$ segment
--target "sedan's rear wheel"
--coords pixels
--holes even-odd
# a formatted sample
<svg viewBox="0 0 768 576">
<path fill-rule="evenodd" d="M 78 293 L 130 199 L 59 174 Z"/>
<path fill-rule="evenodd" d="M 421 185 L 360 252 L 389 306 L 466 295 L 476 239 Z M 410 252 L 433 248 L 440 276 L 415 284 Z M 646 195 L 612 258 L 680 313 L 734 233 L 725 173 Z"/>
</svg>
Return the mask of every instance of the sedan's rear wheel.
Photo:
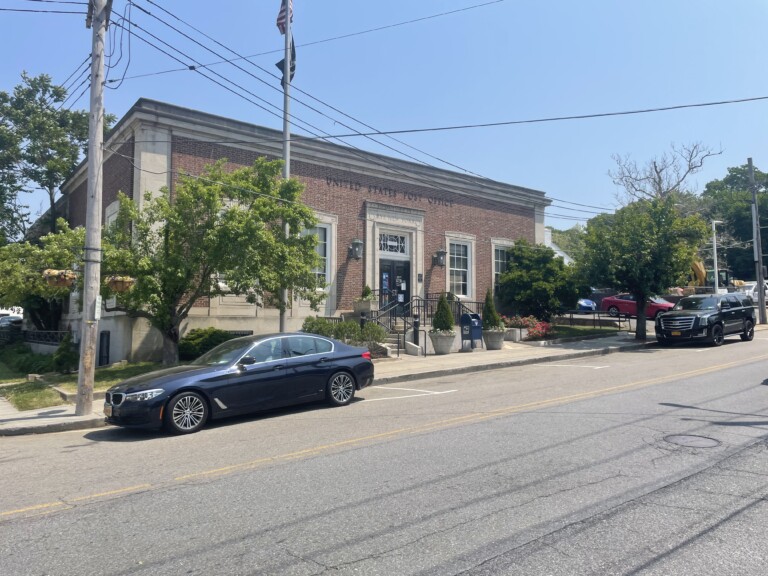
<svg viewBox="0 0 768 576">
<path fill-rule="evenodd" d="M 618 317 L 619 315 L 619 310 L 617 306 L 610 306 L 607 310 L 608 314 L 612 317 Z"/>
<path fill-rule="evenodd" d="M 711 332 L 711 342 L 713 346 L 721 346 L 724 340 L 723 331 L 722 325 L 717 324 L 712 327 Z"/>
<path fill-rule="evenodd" d="M 754 325 L 751 320 L 746 320 L 744 324 L 744 331 L 740 336 L 741 340 L 745 341 L 749 341 L 753 340 L 754 336 Z"/>
<path fill-rule="evenodd" d="M 343 406 L 349 404 L 353 399 L 355 391 L 355 384 L 354 380 L 350 374 L 346 372 L 338 372 L 333 374 L 329 380 L 327 387 L 327 398 L 329 403 L 333 406 Z"/>
<path fill-rule="evenodd" d="M 167 407 L 165 413 L 165 425 L 168 430 L 175 434 L 186 434 L 195 432 L 202 428 L 208 418 L 208 407 L 206 402 L 202 396 L 195 392 L 190 391 L 188 392 L 183 392 L 172 398 Z"/>
</svg>

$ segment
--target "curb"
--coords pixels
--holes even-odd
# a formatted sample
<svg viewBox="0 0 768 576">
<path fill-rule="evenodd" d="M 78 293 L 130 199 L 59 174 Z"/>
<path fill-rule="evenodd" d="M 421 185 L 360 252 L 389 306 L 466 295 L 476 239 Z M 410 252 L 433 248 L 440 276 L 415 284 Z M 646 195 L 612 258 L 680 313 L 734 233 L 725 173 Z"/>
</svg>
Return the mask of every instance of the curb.
<svg viewBox="0 0 768 576">
<path fill-rule="evenodd" d="M 42 425 L 9 427 L 0 430 L 0 436 L 13 436 L 48 433 L 103 427 L 106 425 L 104 417 L 92 417 L 86 420 L 80 420 L 69 422 L 58 422 Z"/>
<path fill-rule="evenodd" d="M 599 349 L 574 352 L 545 358 L 536 357 L 527 359 L 503 361 L 491 364 L 439 370 L 421 373 L 414 373 L 391 377 L 374 379 L 374 386 L 438 377 L 492 370 L 511 367 L 552 362 L 590 356 L 601 356 L 629 349 L 643 348 L 647 346 L 656 344 L 655 340 Z"/>
<path fill-rule="evenodd" d="M 632 349 L 637 349 L 656 344 L 655 340 L 641 342 L 629 342 L 624 344 L 589 350 L 578 351 L 547 357 L 534 357 L 523 359 L 494 362 L 495 363 L 430 371 L 419 373 L 412 373 L 375 379 L 373 385 L 384 385 L 421 379 L 441 377 L 520 366 L 553 362 L 591 356 L 601 356 Z M 105 427 L 107 425 L 103 416 L 92 416 L 86 417 L 71 416 L 73 420 L 47 423 L 37 422 L 32 425 L 19 425 L 12 427 L 0 428 L 0 437 L 50 433 L 57 432 Z M 535 346 L 539 344 L 530 343 Z"/>
</svg>

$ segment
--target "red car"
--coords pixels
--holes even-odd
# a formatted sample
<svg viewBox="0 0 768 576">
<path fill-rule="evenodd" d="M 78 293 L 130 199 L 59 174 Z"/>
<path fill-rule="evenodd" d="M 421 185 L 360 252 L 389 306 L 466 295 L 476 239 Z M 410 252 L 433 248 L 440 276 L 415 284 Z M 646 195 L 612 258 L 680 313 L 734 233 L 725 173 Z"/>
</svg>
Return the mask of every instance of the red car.
<svg viewBox="0 0 768 576">
<path fill-rule="evenodd" d="M 620 315 L 637 316 L 637 305 L 634 296 L 630 294 L 616 294 L 618 295 L 603 298 L 601 302 L 601 310 L 607 311 L 610 316 L 618 317 Z M 662 298 L 656 297 L 652 297 L 647 300 L 646 309 L 646 318 L 650 320 L 654 320 L 658 313 L 667 311 L 673 308 L 674 304 Z"/>
</svg>

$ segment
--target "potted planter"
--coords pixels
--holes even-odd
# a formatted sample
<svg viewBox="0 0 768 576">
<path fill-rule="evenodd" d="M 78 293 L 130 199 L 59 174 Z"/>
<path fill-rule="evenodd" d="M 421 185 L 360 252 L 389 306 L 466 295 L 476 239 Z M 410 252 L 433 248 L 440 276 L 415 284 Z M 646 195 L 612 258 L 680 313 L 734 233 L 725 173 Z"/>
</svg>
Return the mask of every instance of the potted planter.
<svg viewBox="0 0 768 576">
<path fill-rule="evenodd" d="M 455 339 L 454 320 L 452 313 L 445 294 L 441 294 L 434 317 L 432 321 L 432 328 L 429 333 L 429 336 L 436 354 L 438 355 L 450 353 Z"/>
<path fill-rule="evenodd" d="M 503 325 L 501 317 L 496 311 L 492 293 L 489 288 L 486 293 L 483 309 L 483 341 L 487 350 L 498 350 L 502 349 L 506 331 Z"/>
<path fill-rule="evenodd" d="M 506 331 L 497 329 L 495 330 L 483 330 L 483 341 L 487 350 L 499 350 L 503 348 L 503 344 L 505 340 Z"/>
<path fill-rule="evenodd" d="M 363 289 L 360 297 L 353 302 L 353 308 L 355 313 L 358 314 L 364 313 L 369 316 L 370 316 L 371 311 L 378 311 L 378 302 L 370 287 L 366 284 Z"/>
<path fill-rule="evenodd" d="M 70 287 L 74 282 L 76 278 L 76 273 L 70 270 L 64 270 L 46 269 L 43 273 L 43 277 L 49 286 L 60 287 Z"/>
<path fill-rule="evenodd" d="M 135 279 L 131 277 L 123 276 L 110 276 L 107 280 L 107 284 L 111 291 L 120 293 L 125 292 L 131 288 L 135 284 Z"/>
</svg>

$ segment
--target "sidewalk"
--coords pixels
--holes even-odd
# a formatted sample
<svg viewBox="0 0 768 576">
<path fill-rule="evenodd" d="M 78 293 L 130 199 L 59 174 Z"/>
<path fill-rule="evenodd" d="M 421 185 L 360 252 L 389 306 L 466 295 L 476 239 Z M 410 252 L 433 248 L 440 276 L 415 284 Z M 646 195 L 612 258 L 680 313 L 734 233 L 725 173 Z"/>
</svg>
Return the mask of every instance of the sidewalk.
<svg viewBox="0 0 768 576">
<path fill-rule="evenodd" d="M 611 336 L 543 344 L 538 342 L 524 343 L 505 342 L 503 350 L 493 351 L 478 348 L 470 352 L 459 352 L 446 355 L 421 357 L 402 355 L 398 358 L 375 359 L 375 385 L 383 385 L 429 377 L 435 377 L 528 364 L 570 359 L 579 357 L 600 355 L 655 344 L 655 339 L 649 338 L 645 343 L 634 340 L 634 334 L 622 332 Z M 93 428 L 104 426 L 104 419 L 102 413 L 102 400 L 93 400 L 93 414 L 85 416 L 76 416 L 74 403 L 37 410 L 19 412 L 4 398 L 0 397 L 0 436 L 44 433 Z"/>
</svg>

